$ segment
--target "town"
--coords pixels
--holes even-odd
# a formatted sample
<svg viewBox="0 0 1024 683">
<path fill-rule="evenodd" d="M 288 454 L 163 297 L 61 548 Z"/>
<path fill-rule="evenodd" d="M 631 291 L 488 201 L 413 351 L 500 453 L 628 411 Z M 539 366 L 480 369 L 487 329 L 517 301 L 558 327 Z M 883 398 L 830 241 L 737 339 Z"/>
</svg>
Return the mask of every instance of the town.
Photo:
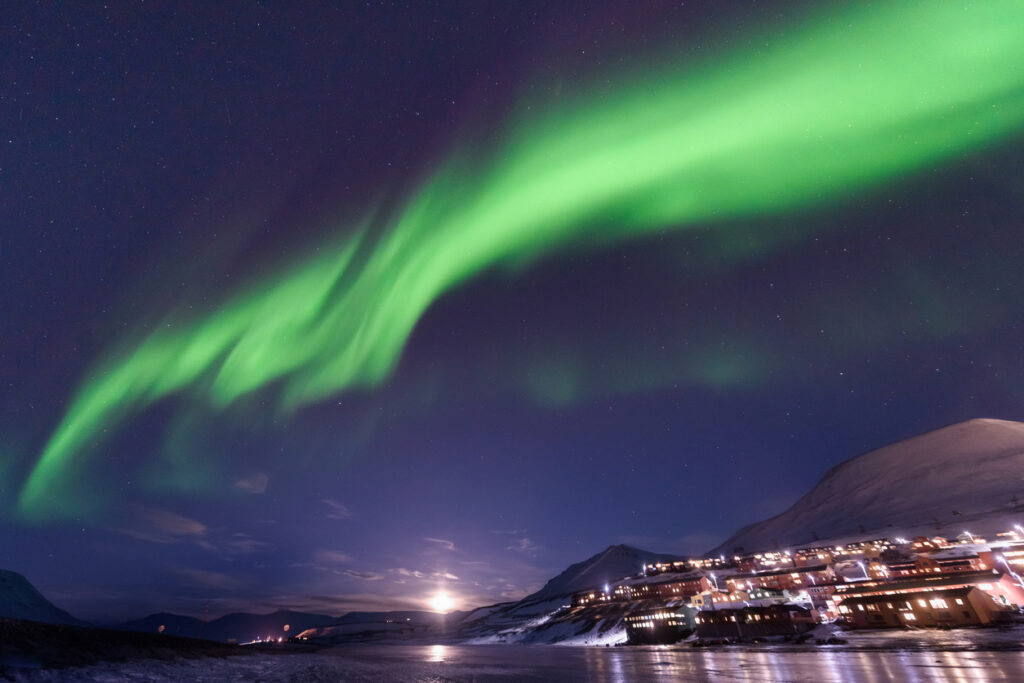
<svg viewBox="0 0 1024 683">
<path fill-rule="evenodd" d="M 931 536 L 883 538 L 749 554 L 739 549 L 733 557 L 722 556 L 640 566 L 637 574 L 573 595 L 570 611 L 601 619 L 617 617 L 625 622 L 629 644 L 671 643 L 696 635 L 695 644 L 719 644 L 762 641 L 766 639 L 806 640 L 818 624 L 834 624 L 844 629 L 958 628 L 1003 625 L 1019 620 L 1024 600 L 1024 528 L 1017 526 L 988 540 L 966 531 L 955 537 Z"/>
</svg>

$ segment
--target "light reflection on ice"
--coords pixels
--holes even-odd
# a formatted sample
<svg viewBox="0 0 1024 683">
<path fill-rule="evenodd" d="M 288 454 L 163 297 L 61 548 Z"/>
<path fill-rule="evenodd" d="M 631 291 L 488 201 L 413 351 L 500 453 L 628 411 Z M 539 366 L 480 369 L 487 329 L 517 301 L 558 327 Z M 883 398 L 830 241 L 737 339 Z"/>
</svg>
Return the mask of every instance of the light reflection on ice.
<svg viewBox="0 0 1024 683">
<path fill-rule="evenodd" d="M 16 680 L 33 681 L 298 681 L 501 681 L 548 680 L 614 683 L 639 680 L 686 681 L 779 681 L 815 683 L 876 682 L 930 682 L 1024 681 L 1024 651 L 896 651 L 788 650 L 781 648 L 734 648 L 697 650 L 687 646 L 658 646 L 619 648 L 595 648 L 527 646 L 407 645 L 357 644 L 306 654 L 258 654 L 218 659 L 114 663 L 57 671 L 21 671 L 13 674 Z"/>
</svg>

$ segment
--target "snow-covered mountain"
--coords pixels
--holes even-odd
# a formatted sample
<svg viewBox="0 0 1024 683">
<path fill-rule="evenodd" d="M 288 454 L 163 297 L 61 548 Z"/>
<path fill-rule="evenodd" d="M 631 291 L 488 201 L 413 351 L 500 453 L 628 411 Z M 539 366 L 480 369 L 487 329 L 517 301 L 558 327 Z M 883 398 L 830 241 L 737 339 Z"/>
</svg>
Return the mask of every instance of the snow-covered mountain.
<svg viewBox="0 0 1024 683">
<path fill-rule="evenodd" d="M 815 487 L 787 510 L 772 518 L 744 527 L 708 554 L 731 554 L 738 546 L 747 551 L 778 549 L 844 537 L 903 534 L 924 527 L 939 532 L 960 533 L 965 527 L 985 532 L 985 524 L 1008 528 L 1013 516 L 1024 514 L 1024 423 L 987 419 L 976 419 L 946 427 L 851 458 L 828 471 Z"/>
<path fill-rule="evenodd" d="M 590 588 L 598 587 L 621 578 L 642 573 L 644 565 L 660 562 L 683 561 L 684 557 L 649 552 L 624 545 L 613 545 L 583 561 L 572 565 L 558 575 L 547 582 L 539 591 L 526 597 L 523 601 L 534 601 L 567 595 Z"/>
<path fill-rule="evenodd" d="M 475 643 L 513 643 L 532 644 L 551 643 L 574 644 L 613 644 L 625 641 L 624 612 L 621 605 L 616 604 L 592 608 L 570 608 L 571 596 L 577 592 L 614 583 L 623 578 L 641 573 L 645 564 L 685 560 L 678 556 L 655 553 L 622 545 L 613 545 L 585 560 L 574 564 L 547 582 L 541 590 L 518 601 L 478 608 L 465 615 L 451 631 L 464 640 Z"/>
<path fill-rule="evenodd" d="M 54 605 L 41 594 L 24 576 L 12 571 L 0 570 L 0 617 L 22 619 L 57 624 L 83 625 L 86 623 L 79 620 Z"/>
</svg>

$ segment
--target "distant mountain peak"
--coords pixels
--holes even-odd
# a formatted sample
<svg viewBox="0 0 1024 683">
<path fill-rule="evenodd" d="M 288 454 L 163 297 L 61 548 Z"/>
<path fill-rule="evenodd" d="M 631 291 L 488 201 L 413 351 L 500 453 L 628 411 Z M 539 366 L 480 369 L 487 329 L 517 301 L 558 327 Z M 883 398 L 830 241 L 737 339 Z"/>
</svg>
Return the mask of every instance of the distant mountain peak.
<svg viewBox="0 0 1024 683">
<path fill-rule="evenodd" d="M 556 596 L 567 595 L 615 581 L 623 577 L 641 573 L 645 565 L 660 562 L 686 560 L 680 556 L 654 553 L 622 544 L 611 545 L 587 559 L 572 565 L 557 576 L 548 581 L 541 590 L 529 596 L 523 600 L 549 599 Z"/>
<path fill-rule="evenodd" d="M 57 624 L 85 625 L 83 621 L 77 619 L 65 611 L 55 606 L 47 599 L 22 575 L 8 570 L 0 570 L 0 617 L 22 619 Z"/>
</svg>

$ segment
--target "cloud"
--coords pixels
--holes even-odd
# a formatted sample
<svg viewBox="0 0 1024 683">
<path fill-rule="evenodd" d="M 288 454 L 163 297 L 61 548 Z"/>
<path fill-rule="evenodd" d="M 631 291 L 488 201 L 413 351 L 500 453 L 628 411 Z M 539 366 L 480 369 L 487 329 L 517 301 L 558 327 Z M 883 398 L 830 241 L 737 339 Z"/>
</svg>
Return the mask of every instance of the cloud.
<svg viewBox="0 0 1024 683">
<path fill-rule="evenodd" d="M 537 547 L 527 536 L 519 539 L 514 543 L 505 549 L 523 553 L 525 553 L 536 551 Z"/>
<path fill-rule="evenodd" d="M 235 488 L 248 493 L 257 494 L 261 494 L 265 492 L 270 478 L 264 473 L 255 473 L 255 474 L 235 480 L 234 484 Z"/>
<path fill-rule="evenodd" d="M 344 520 L 352 517 L 352 513 L 346 505 L 338 501 L 330 499 L 322 499 L 322 502 L 328 506 L 329 511 L 326 515 L 327 519 Z"/>
<path fill-rule="evenodd" d="M 453 541 L 449 540 L 430 537 L 426 537 L 422 540 L 432 543 L 437 544 L 443 547 L 449 551 L 453 551 L 456 549 Z"/>
<path fill-rule="evenodd" d="M 250 535 L 242 533 L 234 533 L 231 538 L 221 544 L 221 548 L 229 555 L 241 555 L 254 553 L 269 547 L 267 543 L 259 540 Z"/>
<path fill-rule="evenodd" d="M 455 581 L 459 580 L 459 577 L 447 571 L 442 571 L 426 572 L 418 570 L 412 570 L 401 567 L 389 570 L 404 577 L 409 577 L 419 579 L 443 579 Z"/>
<path fill-rule="evenodd" d="M 271 611 L 277 609 L 292 609 L 306 612 L 344 614 L 350 611 L 366 611 L 373 612 L 395 610 L 423 610 L 425 607 L 422 595 L 394 595 L 387 593 L 354 593 L 342 596 L 310 594 L 277 595 L 259 605 L 260 610 Z M 255 607 L 250 603 L 243 608 L 251 611 Z"/>
<path fill-rule="evenodd" d="M 180 536 L 201 536 L 205 534 L 207 529 L 206 525 L 201 522 L 166 510 L 144 508 L 142 512 L 143 516 L 157 529 L 171 535 Z"/>
<path fill-rule="evenodd" d="M 207 588 L 222 590 L 235 590 L 242 587 L 242 582 L 224 573 L 199 569 L 182 567 L 174 570 L 174 573 L 197 585 Z"/>
<path fill-rule="evenodd" d="M 114 529 L 118 532 L 133 538 L 154 543 L 167 544 L 172 544 L 189 539 L 194 540 L 201 539 L 207 534 L 207 526 L 201 522 L 166 510 L 139 506 L 132 506 L 131 514 L 126 516 L 131 520 L 126 527 Z"/>
<path fill-rule="evenodd" d="M 423 578 L 427 575 L 422 572 L 417 570 L 410 570 L 402 567 L 391 570 L 402 576 L 412 577 L 419 578 Z"/>
<path fill-rule="evenodd" d="M 355 578 L 368 581 L 376 581 L 384 578 L 384 575 L 379 573 L 364 571 L 358 571 L 350 569 L 346 569 L 342 574 Z"/>
<path fill-rule="evenodd" d="M 326 565 L 348 564 L 353 562 L 354 560 L 351 556 L 341 552 L 332 550 L 319 550 L 314 553 L 314 563 L 321 566 Z"/>
</svg>

